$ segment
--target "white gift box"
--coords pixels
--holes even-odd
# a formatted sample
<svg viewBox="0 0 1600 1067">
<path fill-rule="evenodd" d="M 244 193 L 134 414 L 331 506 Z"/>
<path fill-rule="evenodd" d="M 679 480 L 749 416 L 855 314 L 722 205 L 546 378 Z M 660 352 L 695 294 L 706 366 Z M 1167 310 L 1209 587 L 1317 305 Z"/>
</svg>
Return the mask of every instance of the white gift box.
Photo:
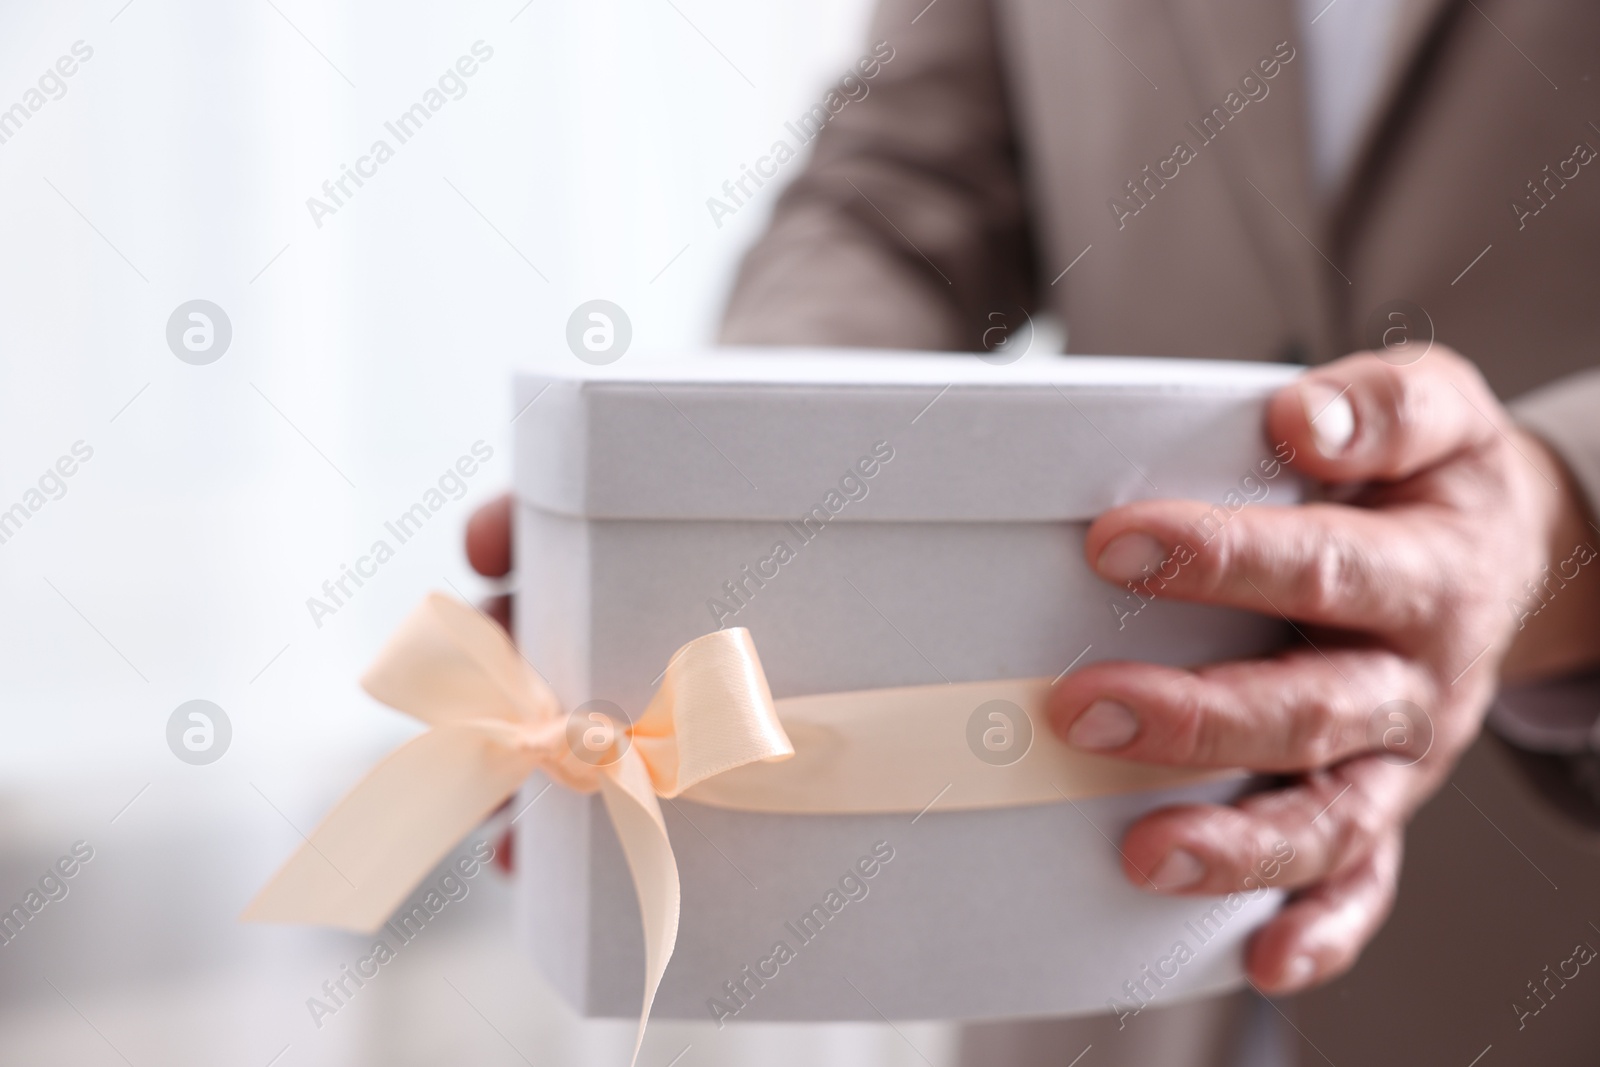
<svg viewBox="0 0 1600 1067">
<path fill-rule="evenodd" d="M 568 356 L 516 382 L 517 641 L 569 710 L 602 699 L 637 717 L 674 650 L 720 625 L 750 629 L 775 697 L 947 682 L 1058 676 L 1070 665 L 1117 658 L 1186 665 L 1261 653 L 1284 642 L 1281 623 L 1251 614 L 1141 597 L 1095 578 L 1082 556 L 1085 529 L 1106 508 L 1145 497 L 1207 499 L 1219 524 L 1243 507 L 1295 502 L 1300 488 L 1263 438 L 1263 400 L 1299 368 L 1180 360 L 1037 358 L 1002 367 L 968 356 L 822 350 L 719 350 L 590 366 Z M 1174 802 L 1230 799 L 1248 784 L 1239 777 L 1173 789 L 995 810 L 941 810 L 936 796 L 922 814 L 772 815 L 663 801 L 682 881 L 678 946 L 655 1003 L 654 1016 L 727 1020 L 969 1019 L 1127 1010 L 1227 990 L 1242 982 L 1241 946 L 1280 903 L 1275 890 L 1234 898 L 1162 897 L 1129 885 L 1114 843 L 1139 815 Z M 643 982 L 643 939 L 633 886 L 603 803 L 536 777 L 515 801 L 521 935 L 551 981 L 586 1015 L 637 1017 Z"/>
</svg>

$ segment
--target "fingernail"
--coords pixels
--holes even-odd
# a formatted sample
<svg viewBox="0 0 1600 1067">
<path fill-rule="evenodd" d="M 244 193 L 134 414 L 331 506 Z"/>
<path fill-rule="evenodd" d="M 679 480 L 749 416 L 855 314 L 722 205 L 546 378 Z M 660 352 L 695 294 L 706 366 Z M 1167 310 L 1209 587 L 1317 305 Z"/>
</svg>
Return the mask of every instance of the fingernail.
<svg viewBox="0 0 1600 1067">
<path fill-rule="evenodd" d="M 1142 577 L 1147 568 L 1153 569 L 1159 566 L 1165 558 L 1165 550 L 1161 543 L 1149 535 L 1141 532 L 1132 532 L 1120 535 L 1112 539 L 1101 552 L 1096 562 L 1096 568 L 1101 575 L 1119 582 L 1132 581 Z"/>
<path fill-rule="evenodd" d="M 1355 431 L 1355 419 L 1353 409 L 1347 397 L 1348 387 L 1341 388 L 1329 383 L 1317 380 L 1308 380 L 1300 386 L 1301 398 L 1317 450 L 1326 458 L 1337 458 L 1349 444 Z"/>
<path fill-rule="evenodd" d="M 1073 724 L 1067 734 L 1067 742 L 1077 748 L 1096 751 L 1120 748 L 1132 740 L 1138 731 L 1138 722 L 1132 712 L 1122 704 L 1111 700 L 1101 699 L 1093 702 L 1089 707 Z"/>
<path fill-rule="evenodd" d="M 1297 991 L 1311 984 L 1318 970 L 1315 961 L 1310 955 L 1300 955 L 1291 959 L 1284 972 L 1279 992 L 1290 992 Z"/>
<path fill-rule="evenodd" d="M 1172 890 L 1181 889 L 1198 883 L 1205 874 L 1205 867 L 1201 860 L 1191 852 L 1183 848 L 1175 848 L 1158 866 L 1151 879 L 1158 890 Z"/>
</svg>

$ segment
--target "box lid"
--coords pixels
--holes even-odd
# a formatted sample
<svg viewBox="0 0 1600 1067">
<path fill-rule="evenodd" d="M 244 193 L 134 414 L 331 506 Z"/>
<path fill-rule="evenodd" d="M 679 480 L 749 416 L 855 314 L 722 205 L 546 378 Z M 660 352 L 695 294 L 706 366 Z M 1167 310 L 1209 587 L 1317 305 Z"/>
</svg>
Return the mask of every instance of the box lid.
<svg viewBox="0 0 1600 1067">
<path fill-rule="evenodd" d="M 522 503 L 548 512 L 602 519 L 796 520 L 822 506 L 833 521 L 1084 521 L 1115 505 L 1144 497 L 1185 497 L 1220 502 L 1271 455 L 1263 430 L 1264 400 L 1304 368 L 1290 365 L 1173 359 L 1042 356 L 998 366 L 968 355 L 838 349 L 710 349 L 681 353 L 629 356 L 610 366 L 591 366 L 564 354 L 517 378 L 515 394 L 516 494 Z"/>
</svg>

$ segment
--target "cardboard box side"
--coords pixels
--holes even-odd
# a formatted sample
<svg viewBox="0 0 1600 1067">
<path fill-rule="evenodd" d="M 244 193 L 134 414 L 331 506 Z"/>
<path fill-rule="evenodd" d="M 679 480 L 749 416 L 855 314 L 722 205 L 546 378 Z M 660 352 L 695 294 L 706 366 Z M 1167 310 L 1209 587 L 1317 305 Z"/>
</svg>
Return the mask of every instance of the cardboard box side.
<svg viewBox="0 0 1600 1067">
<path fill-rule="evenodd" d="M 542 773 L 531 779 L 512 803 L 519 809 L 526 808 L 516 822 L 514 850 L 517 891 L 522 900 L 535 906 L 518 908 L 516 927 L 519 939 L 545 976 L 577 1011 L 588 1014 L 598 1007 L 591 988 L 596 976 L 592 963 L 590 932 L 598 921 L 604 923 L 607 904 L 600 906 L 601 915 L 595 915 L 597 898 L 592 885 L 591 838 L 597 819 L 611 833 L 605 812 L 591 803 L 592 798 L 554 785 L 542 793 L 549 781 Z"/>
<path fill-rule="evenodd" d="M 591 911 L 594 899 L 590 859 L 591 821 L 597 817 L 587 797 L 576 794 L 536 773 L 512 801 L 518 810 L 515 869 L 519 894 L 539 906 L 519 911 L 518 929 L 524 944 L 548 978 L 579 1012 L 591 1010 Z M 519 649 L 569 709 L 588 697 L 592 649 L 589 604 L 590 531 L 587 522 L 514 508 L 513 531 L 521 591 L 514 606 L 514 626 Z"/>
<path fill-rule="evenodd" d="M 605 698 L 636 716 L 653 693 L 655 676 L 679 646 L 722 625 L 749 628 L 775 696 L 1005 678 L 1054 677 L 1077 659 L 1080 667 L 1103 659 L 1136 658 L 1176 665 L 1255 654 L 1281 646 L 1288 631 L 1281 621 L 1257 614 L 1161 599 L 1146 603 L 1096 577 L 1083 562 L 1083 524 L 861 523 L 826 528 L 806 544 L 774 524 L 754 522 L 644 522 L 627 520 L 591 523 L 594 570 L 588 592 L 593 619 L 592 690 L 574 699 Z M 746 577 L 785 537 L 794 557 L 759 585 Z M 729 584 L 744 592 L 738 601 L 728 592 Z"/>
<path fill-rule="evenodd" d="M 1241 983 L 1243 947 L 1249 936 L 1282 902 L 1276 890 L 1236 899 L 1167 897 L 1141 892 L 1124 881 L 1112 844 L 1139 814 L 1170 803 L 1225 800 L 1240 787 L 1236 782 L 1180 790 L 989 812 L 927 813 L 914 824 L 905 815 L 755 816 L 678 801 L 664 809 L 682 872 L 685 895 L 679 948 L 656 1000 L 654 1017 L 712 1021 L 725 1011 L 738 1021 L 782 1020 L 977 1019 L 1102 1013 L 1114 1002 L 1139 1006 L 1123 983 L 1140 983 L 1157 1006 L 1228 990 Z M 590 1015 L 629 1018 L 638 1012 L 644 954 L 627 871 L 610 827 L 592 818 L 595 881 L 623 889 L 598 895 L 591 921 L 601 934 L 591 978 Z M 875 849 L 894 856 L 873 874 L 841 889 L 841 880 Z M 1193 957 L 1176 966 L 1173 948 L 1181 941 Z M 1164 972 L 1158 987 L 1147 975 Z"/>
<path fill-rule="evenodd" d="M 514 625 L 518 648 L 554 691 L 565 709 L 572 709 L 593 696 L 592 678 L 591 526 L 585 521 L 527 508 L 513 508 L 513 533 L 521 593 L 514 603 Z"/>
</svg>

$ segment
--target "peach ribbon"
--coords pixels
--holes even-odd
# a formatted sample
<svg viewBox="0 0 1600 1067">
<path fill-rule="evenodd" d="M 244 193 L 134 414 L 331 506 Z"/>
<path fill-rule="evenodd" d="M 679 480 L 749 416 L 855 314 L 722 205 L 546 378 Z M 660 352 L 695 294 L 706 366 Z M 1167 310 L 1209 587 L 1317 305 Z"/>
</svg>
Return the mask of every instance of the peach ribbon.
<svg viewBox="0 0 1600 1067">
<path fill-rule="evenodd" d="M 776 813 L 912 812 L 1026 805 L 1183 784 L 1235 773 L 1157 767 L 1079 753 L 1039 730 L 1018 760 L 1001 767 L 977 759 L 968 741 L 969 719 L 985 701 L 1006 700 L 1038 722 L 1050 678 L 929 685 L 773 700 L 748 630 L 737 628 L 710 633 L 684 645 L 670 660 L 656 694 L 636 723 L 593 746 L 569 743 L 569 722 L 555 696 L 497 625 L 459 601 L 434 592 L 403 622 L 361 681 L 369 694 L 431 726 L 382 760 L 345 796 L 245 909 L 243 920 L 321 924 L 369 932 L 377 929 L 446 854 L 537 770 L 580 792 L 601 792 L 632 874 L 645 930 L 646 974 L 635 1061 L 657 989 L 675 945 L 681 904 L 678 870 L 657 797 L 679 797 L 723 808 Z"/>
</svg>

